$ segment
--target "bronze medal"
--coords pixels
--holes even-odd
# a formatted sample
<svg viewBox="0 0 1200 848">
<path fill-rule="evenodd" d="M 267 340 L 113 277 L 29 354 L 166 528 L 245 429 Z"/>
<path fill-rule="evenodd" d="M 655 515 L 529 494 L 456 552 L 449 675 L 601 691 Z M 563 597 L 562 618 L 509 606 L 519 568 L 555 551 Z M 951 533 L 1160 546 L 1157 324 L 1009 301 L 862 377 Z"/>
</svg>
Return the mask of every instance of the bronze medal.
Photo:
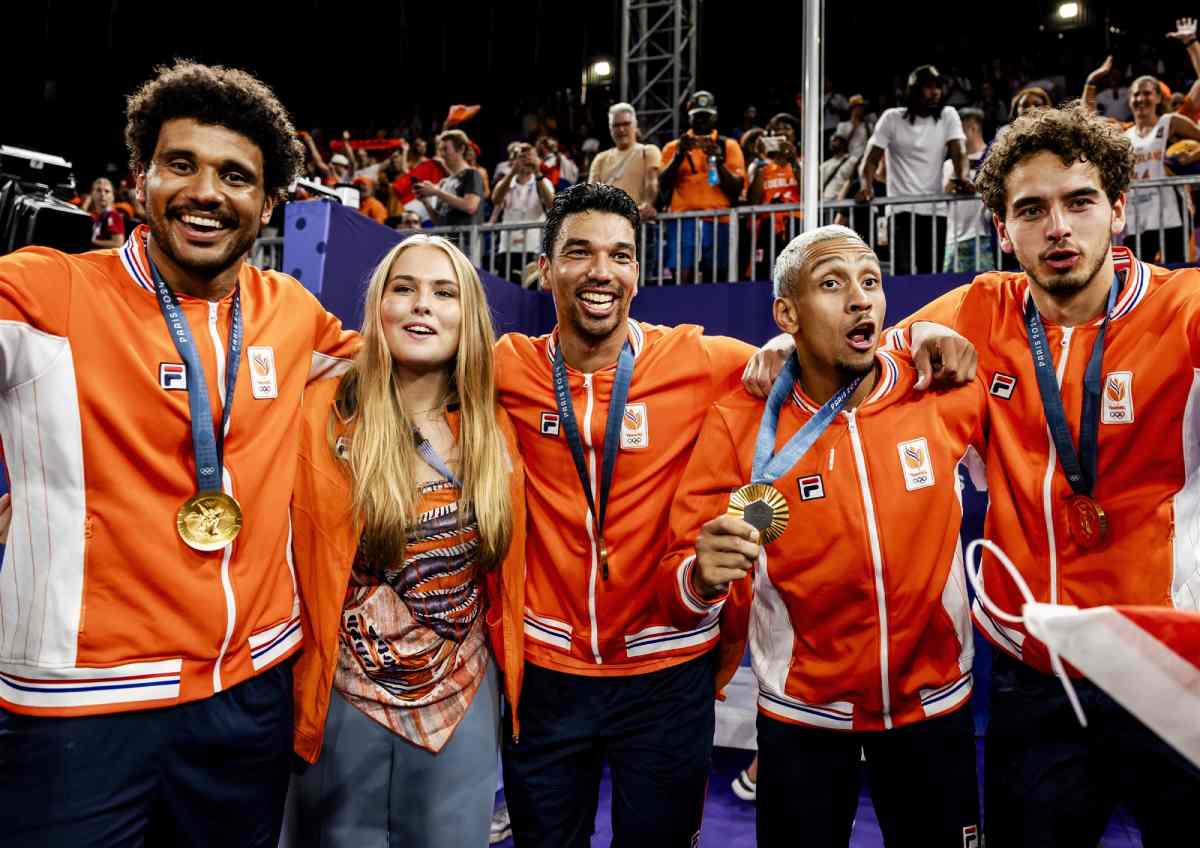
<svg viewBox="0 0 1200 848">
<path fill-rule="evenodd" d="M 748 484 L 736 490 L 731 494 L 727 513 L 748 522 L 759 531 L 761 544 L 768 544 L 779 538 L 786 530 L 789 520 L 789 509 L 783 494 L 771 485 L 763 484 Z"/>
<path fill-rule="evenodd" d="M 177 514 L 176 524 L 178 534 L 187 545 L 198 551 L 209 552 L 221 549 L 234 540 L 242 528 L 243 518 L 240 506 L 233 497 L 218 491 L 204 491 L 190 498 L 182 505 Z"/>
<path fill-rule="evenodd" d="M 1108 531 L 1108 520 L 1105 512 L 1097 501 L 1085 495 L 1075 495 L 1067 499 L 1067 522 L 1072 538 L 1083 549 L 1090 550 L 1100 547 L 1105 543 Z"/>
</svg>

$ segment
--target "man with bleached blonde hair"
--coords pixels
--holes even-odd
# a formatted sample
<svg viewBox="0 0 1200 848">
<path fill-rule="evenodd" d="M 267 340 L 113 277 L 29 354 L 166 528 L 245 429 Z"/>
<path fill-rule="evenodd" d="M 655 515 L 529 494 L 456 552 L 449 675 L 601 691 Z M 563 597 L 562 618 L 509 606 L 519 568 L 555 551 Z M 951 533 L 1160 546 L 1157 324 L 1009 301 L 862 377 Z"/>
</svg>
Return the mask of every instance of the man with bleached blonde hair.
<svg viewBox="0 0 1200 848">
<path fill-rule="evenodd" d="M 795 822 L 803 821 L 806 846 L 847 846 L 858 801 L 861 751 L 865 751 L 872 798 L 888 845 L 973 846 L 979 839 L 975 738 L 970 708 L 973 644 L 958 538 L 961 515 L 957 467 L 971 448 L 982 449 L 987 414 L 986 389 L 978 379 L 959 389 L 913 392 L 919 374 L 911 355 L 879 349 L 886 304 L 878 258 L 852 229 L 828 225 L 794 238 L 775 261 L 773 316 L 796 347 L 765 403 L 740 386 L 710 406 L 671 507 L 667 548 L 655 582 L 669 625 L 682 629 L 720 619 L 718 689 L 730 680 L 748 641 L 758 687 L 757 845 L 795 845 Z"/>
</svg>

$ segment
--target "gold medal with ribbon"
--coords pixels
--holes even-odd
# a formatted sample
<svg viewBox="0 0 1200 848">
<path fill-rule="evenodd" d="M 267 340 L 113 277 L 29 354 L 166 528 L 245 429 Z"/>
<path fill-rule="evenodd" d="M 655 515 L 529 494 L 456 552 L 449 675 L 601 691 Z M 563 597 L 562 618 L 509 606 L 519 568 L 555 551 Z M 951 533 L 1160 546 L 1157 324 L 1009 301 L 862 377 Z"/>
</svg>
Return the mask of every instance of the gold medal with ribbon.
<svg viewBox="0 0 1200 848">
<path fill-rule="evenodd" d="M 1107 515 L 1099 502 L 1089 496 L 1077 495 L 1068 499 L 1066 511 L 1067 521 L 1071 536 L 1078 545 L 1085 550 L 1092 550 L 1103 546 L 1107 539 L 1109 524 Z"/>
<path fill-rule="evenodd" d="M 734 491 L 731 495 L 727 511 L 730 515 L 744 520 L 759 531 L 761 544 L 769 544 L 782 536 L 788 526 L 790 515 L 786 500 L 779 490 L 769 484 L 748 484 Z"/>
<path fill-rule="evenodd" d="M 199 493 L 186 501 L 178 510 L 176 524 L 178 534 L 189 547 L 202 552 L 210 552 L 223 548 L 237 537 L 243 525 L 243 518 L 240 506 L 234 498 L 222 492 L 212 491 Z"/>
<path fill-rule="evenodd" d="M 240 532 L 243 524 L 242 508 L 233 497 L 223 491 L 224 435 L 228 427 L 235 391 L 242 347 L 242 319 L 239 289 L 235 288 L 231 300 L 231 324 L 226 362 L 225 389 L 219 426 L 215 426 L 211 414 L 206 378 L 190 330 L 175 293 L 168 286 L 151 257 L 150 265 L 158 302 L 173 342 L 184 366 L 196 472 L 196 494 L 183 503 L 176 514 L 176 529 L 183 542 L 193 549 L 202 552 L 216 551 L 231 543 Z"/>
<path fill-rule="evenodd" d="M 775 451 L 779 417 L 784 404 L 788 403 L 799 375 L 799 364 L 792 355 L 776 378 L 764 408 L 757 435 L 751 471 L 751 483 L 740 487 L 731 494 L 727 513 L 748 522 L 759 531 L 761 544 L 768 544 L 778 539 L 786 531 L 790 517 L 788 504 L 783 494 L 771 484 L 793 468 L 825 431 L 833 419 L 848 403 L 866 375 L 859 375 L 837 390 L 799 430 L 793 434 L 779 450 Z"/>
</svg>

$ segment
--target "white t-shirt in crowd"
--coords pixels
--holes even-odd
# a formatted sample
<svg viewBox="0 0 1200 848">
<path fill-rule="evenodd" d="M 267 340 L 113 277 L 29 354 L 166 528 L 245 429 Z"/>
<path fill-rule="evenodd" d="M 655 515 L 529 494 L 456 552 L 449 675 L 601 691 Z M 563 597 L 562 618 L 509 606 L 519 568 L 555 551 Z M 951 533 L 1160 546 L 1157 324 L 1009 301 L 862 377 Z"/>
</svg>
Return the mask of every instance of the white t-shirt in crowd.
<svg viewBox="0 0 1200 848">
<path fill-rule="evenodd" d="M 548 180 L 540 176 L 536 180 L 532 178 L 523 183 L 518 182 L 517 177 L 512 180 L 503 201 L 500 221 L 507 224 L 525 222 L 544 222 L 546 217 L 537 188 L 537 181 L 541 180 L 552 195 L 553 189 Z M 522 252 L 531 254 L 531 259 L 536 259 L 541 247 L 541 230 L 536 228 L 521 230 L 505 230 L 500 233 L 500 252 Z"/>
<path fill-rule="evenodd" d="M 884 149 L 886 155 L 887 193 L 889 197 L 913 196 L 943 193 L 942 168 L 947 155 L 947 144 L 953 140 L 966 141 L 958 113 L 953 107 L 944 106 L 937 121 L 932 117 L 915 117 L 912 122 L 905 117 L 907 109 L 900 107 L 890 108 L 883 113 L 876 125 L 868 145 Z M 946 205 L 938 207 L 925 206 L 893 205 L 889 207 L 890 213 L 913 212 L 920 214 L 946 214 Z"/>
</svg>

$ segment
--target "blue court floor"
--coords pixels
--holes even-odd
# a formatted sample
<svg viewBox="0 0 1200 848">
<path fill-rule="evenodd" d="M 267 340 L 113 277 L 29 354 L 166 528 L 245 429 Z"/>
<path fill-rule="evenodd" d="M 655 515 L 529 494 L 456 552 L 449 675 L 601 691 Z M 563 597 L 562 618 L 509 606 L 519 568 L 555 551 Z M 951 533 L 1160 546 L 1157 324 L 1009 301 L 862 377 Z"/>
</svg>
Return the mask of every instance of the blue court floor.
<svg viewBox="0 0 1200 848">
<path fill-rule="evenodd" d="M 753 848 L 756 843 L 754 833 L 755 813 L 753 805 L 742 801 L 732 794 L 730 784 L 739 771 L 751 761 L 752 753 L 744 750 L 718 747 L 714 752 L 714 772 L 709 787 L 702 830 L 701 844 L 723 848 Z M 883 841 L 864 781 L 851 844 L 852 848 L 882 848 Z M 1142 842 L 1135 824 L 1122 810 L 1117 812 L 1098 848 L 1141 848 Z M 612 839 L 609 809 L 612 788 L 606 768 L 600 792 L 600 808 L 592 841 L 593 848 L 608 848 Z M 980 771 L 982 775 L 982 740 L 980 740 Z M 506 848 L 512 845 L 512 840 L 499 843 Z"/>
</svg>

